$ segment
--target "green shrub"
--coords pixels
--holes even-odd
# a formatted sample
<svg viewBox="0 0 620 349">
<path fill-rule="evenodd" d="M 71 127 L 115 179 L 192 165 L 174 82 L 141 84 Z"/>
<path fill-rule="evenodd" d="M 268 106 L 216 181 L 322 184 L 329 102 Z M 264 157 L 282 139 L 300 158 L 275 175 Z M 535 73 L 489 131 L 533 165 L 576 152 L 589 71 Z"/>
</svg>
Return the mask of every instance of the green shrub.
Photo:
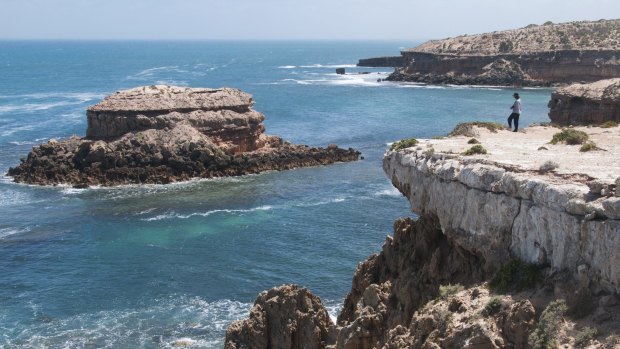
<svg viewBox="0 0 620 349">
<path fill-rule="evenodd" d="M 491 290 L 492 289 L 499 292 L 505 292 L 513 289 L 518 291 L 535 286 L 542 278 L 540 270 L 538 266 L 531 264 L 526 264 L 517 260 L 513 260 L 502 267 L 493 278 L 490 283 Z"/>
<path fill-rule="evenodd" d="M 548 143 L 555 144 L 562 142 L 571 145 L 583 144 L 587 141 L 589 137 L 585 132 L 573 129 L 574 128 L 567 128 L 553 135 L 552 140 Z"/>
<path fill-rule="evenodd" d="M 599 149 L 593 141 L 589 141 L 585 143 L 580 147 L 580 152 L 586 152 Z"/>
<path fill-rule="evenodd" d="M 417 139 L 413 138 L 408 138 L 410 139 L 405 139 L 395 142 L 390 146 L 390 150 L 394 151 L 395 150 L 400 150 L 414 146 L 418 144 L 418 143 Z"/>
<path fill-rule="evenodd" d="M 482 311 L 483 315 L 488 316 L 498 313 L 500 311 L 502 304 L 502 297 L 498 296 L 495 296 L 491 298 Z"/>
<path fill-rule="evenodd" d="M 617 127 L 619 124 L 615 121 L 609 120 L 611 121 L 607 121 L 600 125 L 600 127 L 604 128 L 608 128 Z"/>
<path fill-rule="evenodd" d="M 487 154 L 487 150 L 481 145 L 480 144 L 476 144 L 469 149 L 464 152 L 463 155 L 469 156 L 477 154 Z"/>
<path fill-rule="evenodd" d="M 450 284 L 446 285 L 440 285 L 439 290 L 439 298 L 444 299 L 451 295 L 453 295 L 465 289 L 464 288 L 463 286 L 459 284 Z"/>
<path fill-rule="evenodd" d="M 557 338 L 562 319 L 567 310 L 566 302 L 563 300 L 556 300 L 551 302 L 542 313 L 535 329 L 529 336 L 529 344 L 532 349 L 549 349 L 558 347 Z"/>
<path fill-rule="evenodd" d="M 512 51 L 512 50 L 514 46 L 512 42 L 513 41 L 507 40 L 506 41 L 502 41 L 499 45 L 499 49 L 498 47 L 499 52 L 505 53 L 508 52 Z"/>
<path fill-rule="evenodd" d="M 452 132 L 449 133 L 449 136 L 457 136 L 461 135 L 469 137 L 474 137 L 475 135 L 473 131 L 473 126 L 478 127 L 485 128 L 494 133 L 500 130 L 505 129 L 504 125 L 496 122 L 487 122 L 476 121 L 470 122 L 460 123 L 456 125 Z"/>
<path fill-rule="evenodd" d="M 598 333 L 599 332 L 595 329 L 590 327 L 583 327 L 575 336 L 575 345 L 580 348 L 586 347 Z"/>
<path fill-rule="evenodd" d="M 480 142 L 475 138 L 471 138 L 468 142 L 468 144 L 480 144 Z"/>
</svg>

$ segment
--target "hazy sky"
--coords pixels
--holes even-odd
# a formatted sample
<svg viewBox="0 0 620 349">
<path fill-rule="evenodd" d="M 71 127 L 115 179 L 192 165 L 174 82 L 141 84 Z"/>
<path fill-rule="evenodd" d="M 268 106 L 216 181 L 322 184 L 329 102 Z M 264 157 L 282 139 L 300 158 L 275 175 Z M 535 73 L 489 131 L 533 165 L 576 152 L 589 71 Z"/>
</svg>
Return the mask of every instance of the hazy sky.
<svg viewBox="0 0 620 349">
<path fill-rule="evenodd" d="M 541 24 L 549 20 L 555 22 L 620 18 L 620 0 L 531 0 L 509 1 L 487 0 L 303 0 L 59 0 L 0 0 L 0 39 L 383 39 L 416 40 L 438 38 L 521 27 L 533 23 Z"/>
</svg>

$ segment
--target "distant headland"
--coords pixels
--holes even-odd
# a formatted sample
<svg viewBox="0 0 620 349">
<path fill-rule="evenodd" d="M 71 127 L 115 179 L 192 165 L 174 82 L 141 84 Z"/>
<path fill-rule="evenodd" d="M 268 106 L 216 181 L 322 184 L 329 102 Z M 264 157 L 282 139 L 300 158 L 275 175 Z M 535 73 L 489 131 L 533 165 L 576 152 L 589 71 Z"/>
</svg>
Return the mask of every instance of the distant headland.
<svg viewBox="0 0 620 349">
<path fill-rule="evenodd" d="M 360 60 L 359 66 L 388 66 L 395 67 L 395 71 L 386 80 L 438 84 L 548 86 L 601 80 L 620 77 L 620 19 L 612 20 L 584 21 L 556 24 L 549 22 L 539 25 L 532 24 L 520 29 L 493 32 L 475 35 L 464 35 L 452 38 L 428 41 L 414 48 L 403 50 L 400 57 L 386 57 Z"/>
</svg>

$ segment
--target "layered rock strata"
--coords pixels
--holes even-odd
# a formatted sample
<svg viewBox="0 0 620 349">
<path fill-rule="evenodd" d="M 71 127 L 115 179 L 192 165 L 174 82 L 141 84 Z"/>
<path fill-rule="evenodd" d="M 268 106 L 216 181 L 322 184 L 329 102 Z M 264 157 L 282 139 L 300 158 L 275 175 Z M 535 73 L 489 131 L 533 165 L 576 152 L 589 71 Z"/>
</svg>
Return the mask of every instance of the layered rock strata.
<svg viewBox="0 0 620 349">
<path fill-rule="evenodd" d="M 501 266 L 508 255 L 525 262 L 546 265 L 557 270 L 564 270 L 574 275 L 587 275 L 588 279 L 611 292 L 620 292 L 620 199 L 613 194 L 618 190 L 612 180 L 601 171 L 602 182 L 594 172 L 587 174 L 567 173 L 563 176 L 536 173 L 532 168 L 518 166 L 499 155 L 494 159 L 493 148 L 498 153 L 505 149 L 490 147 L 491 155 L 480 155 L 472 159 L 463 155 L 443 152 L 447 148 L 441 144 L 446 143 L 450 149 L 458 149 L 457 141 L 461 139 L 463 151 L 467 146 L 467 136 L 454 139 L 425 141 L 417 147 L 386 154 L 383 165 L 393 184 L 408 197 L 414 212 L 439 216 L 442 232 L 451 240 L 485 260 L 488 271 Z M 614 148 L 610 154 L 602 152 L 596 159 L 581 153 L 581 166 L 587 167 L 588 161 L 597 162 L 607 157 L 611 160 L 607 165 L 613 173 L 618 153 Z M 556 159 L 562 157 L 561 152 L 580 152 L 574 147 L 558 145 Z M 498 136 L 506 142 L 510 132 L 501 130 Z M 483 136 L 478 139 L 483 145 L 492 143 Z M 543 150 L 535 152 L 552 158 Z"/>
<path fill-rule="evenodd" d="M 580 153 L 576 146 L 547 144 L 556 128 L 536 127 L 517 133 L 472 127 L 470 131 L 491 153 L 484 155 L 466 156 L 462 154 L 469 146 L 470 136 L 455 136 L 442 139 L 422 140 L 414 147 L 387 152 L 384 158 L 384 170 L 395 186 L 410 200 L 413 210 L 421 216 L 417 219 L 398 219 L 394 225 L 394 235 L 387 237 L 381 251 L 358 265 L 338 320 L 324 348 L 352 349 L 357 348 L 507 348 L 520 349 L 531 348 L 533 341 L 542 341 L 545 346 L 612 348 L 620 344 L 617 339 L 620 334 L 620 252 L 620 192 L 620 167 L 617 144 L 620 131 L 589 129 L 590 136 L 609 149 L 594 155 Z M 552 330 L 540 316 L 555 305 L 566 302 L 568 313 L 556 312 Z M 538 170 L 538 163 L 548 158 L 559 160 L 560 168 L 544 173 Z M 491 287 L 488 280 L 504 280 L 508 288 Z M 597 334 L 584 340 L 586 326 L 597 328 Z M 256 331 L 255 336 L 264 336 L 264 332 Z"/>
<path fill-rule="evenodd" d="M 603 79 L 620 77 L 620 51 L 617 46 L 620 41 L 620 19 L 594 22 L 575 22 L 559 24 L 533 25 L 520 29 L 474 35 L 467 35 L 441 40 L 432 40 L 414 48 L 402 51 L 404 63 L 386 80 L 441 84 L 510 85 L 533 86 L 543 86 L 581 82 L 591 82 Z"/>
<path fill-rule="evenodd" d="M 620 79 L 607 79 L 588 84 L 574 84 L 554 91 L 549 102 L 549 116 L 552 122 L 562 125 L 597 124 L 601 124 L 610 121 L 620 122 Z"/>
<path fill-rule="evenodd" d="M 199 177 L 203 178 L 251 174 L 271 170 L 284 170 L 298 167 L 322 165 L 343 161 L 353 161 L 359 158 L 360 153 L 352 149 L 345 150 L 333 145 L 323 148 L 313 148 L 302 145 L 294 145 L 277 137 L 264 134 L 264 115 L 252 109 L 252 97 L 243 91 L 227 88 L 219 89 L 187 88 L 161 85 L 136 88 L 115 93 L 87 110 L 88 125 L 86 138 L 73 137 L 62 141 L 52 140 L 33 149 L 18 167 L 9 169 L 8 174 L 17 182 L 48 185 L 69 184 L 78 186 L 153 183 L 167 183 Z"/>
</svg>

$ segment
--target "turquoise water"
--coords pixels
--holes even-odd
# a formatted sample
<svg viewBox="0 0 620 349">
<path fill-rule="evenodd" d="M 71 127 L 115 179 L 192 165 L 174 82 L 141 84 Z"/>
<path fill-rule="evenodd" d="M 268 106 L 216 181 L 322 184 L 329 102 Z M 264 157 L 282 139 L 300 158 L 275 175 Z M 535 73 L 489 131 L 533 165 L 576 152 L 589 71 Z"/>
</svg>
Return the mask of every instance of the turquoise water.
<svg viewBox="0 0 620 349">
<path fill-rule="evenodd" d="M 266 114 L 266 131 L 297 143 L 323 146 L 333 143 L 362 150 L 365 159 L 359 162 L 226 179 L 206 180 L 173 184 L 79 190 L 63 187 L 51 188 L 12 184 L 8 178 L 0 180 L 0 348 L 167 348 L 183 340 L 199 348 L 221 348 L 226 327 L 232 320 L 244 317 L 259 291 L 284 283 L 299 283 L 321 297 L 334 316 L 347 293 L 357 263 L 378 251 L 396 218 L 411 215 L 406 199 L 395 190 L 381 170 L 381 159 L 387 143 L 406 137 L 428 137 L 448 133 L 457 122 L 469 120 L 506 121 L 514 89 L 424 86 L 379 82 L 391 69 L 353 67 L 359 58 L 396 54 L 400 48 L 415 45 L 409 42 L 0 42 L 0 172 L 4 173 L 37 143 L 85 133 L 85 108 L 118 89 L 155 84 L 172 84 L 202 87 L 233 86 L 254 94 L 256 109 Z M 548 89 L 519 89 L 524 104 L 523 125 L 547 120 Z M 337 76 L 336 67 L 345 66 L 350 73 L 366 71 L 372 74 Z"/>
</svg>

